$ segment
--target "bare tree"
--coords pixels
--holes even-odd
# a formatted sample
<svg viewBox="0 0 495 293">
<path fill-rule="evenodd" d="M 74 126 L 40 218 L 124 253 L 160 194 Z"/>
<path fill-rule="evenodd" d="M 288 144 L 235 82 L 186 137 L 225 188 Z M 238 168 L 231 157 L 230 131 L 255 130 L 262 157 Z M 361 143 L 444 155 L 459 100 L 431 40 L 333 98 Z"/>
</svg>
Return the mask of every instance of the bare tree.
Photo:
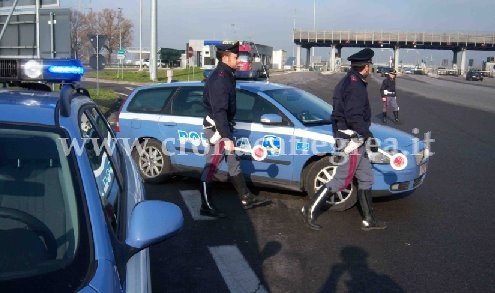
<svg viewBox="0 0 495 293">
<path fill-rule="evenodd" d="M 126 48 L 132 43 L 133 25 L 131 21 L 123 16 L 117 10 L 105 9 L 98 12 L 91 11 L 85 15 L 79 12 L 72 12 L 72 19 L 71 28 L 73 48 L 77 50 L 77 57 L 85 61 L 87 61 L 95 52 L 89 40 L 91 35 L 106 35 L 108 38 L 108 42 L 105 49 L 101 53 L 106 55 L 107 60 L 110 60 L 111 54 L 118 50 L 121 42 L 122 48 Z"/>
</svg>

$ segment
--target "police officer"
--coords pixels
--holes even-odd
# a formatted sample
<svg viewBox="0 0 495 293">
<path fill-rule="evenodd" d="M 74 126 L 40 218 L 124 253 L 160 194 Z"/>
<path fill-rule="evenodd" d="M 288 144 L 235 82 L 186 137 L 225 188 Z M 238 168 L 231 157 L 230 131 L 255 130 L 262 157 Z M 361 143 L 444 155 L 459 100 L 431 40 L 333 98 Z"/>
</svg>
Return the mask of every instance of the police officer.
<svg viewBox="0 0 495 293">
<path fill-rule="evenodd" d="M 234 117 L 236 113 L 236 87 L 235 72 L 239 49 L 239 42 L 232 44 L 223 44 L 215 46 L 217 49 L 216 56 L 219 61 L 218 65 L 209 76 L 204 87 L 203 100 L 204 105 L 207 115 L 203 121 L 204 133 L 210 144 L 208 152 L 206 155 L 206 163 L 201 176 L 201 188 L 200 188 L 202 204 L 200 210 L 200 215 L 222 218 L 226 216 L 217 210 L 212 202 L 211 183 L 221 161 L 225 158 L 227 162 L 229 177 L 240 197 L 243 208 L 248 209 L 266 203 L 267 200 L 258 196 L 254 196 L 248 189 L 243 175 L 241 172 L 239 159 L 234 151 L 235 144 L 233 134 Z"/>
<path fill-rule="evenodd" d="M 365 230 L 378 229 L 384 229 L 388 226 L 383 222 L 376 220 L 373 213 L 372 206 L 371 188 L 373 180 L 372 167 L 366 151 L 366 145 L 370 146 L 371 151 L 377 151 L 370 128 L 371 111 L 367 91 L 367 84 L 366 79 L 371 71 L 374 52 L 367 47 L 347 58 L 351 63 L 351 69 L 335 88 L 333 100 L 333 112 L 331 117 L 334 136 L 336 140 L 336 149 L 341 153 L 340 160 L 333 178 L 318 190 L 315 196 L 309 200 L 302 209 L 302 214 L 306 223 L 311 229 L 320 230 L 321 226 L 316 223 L 317 218 L 321 213 L 329 198 L 352 183 L 353 177 L 358 178 L 358 198 L 362 220 L 361 228 Z"/>
<path fill-rule="evenodd" d="M 395 82 L 397 73 L 395 69 L 388 72 L 387 77 L 383 81 L 380 90 L 382 98 L 383 104 L 383 123 L 387 123 L 387 108 L 389 104 L 393 110 L 394 119 L 395 123 L 399 123 L 399 107 L 397 103 L 396 90 Z"/>
</svg>

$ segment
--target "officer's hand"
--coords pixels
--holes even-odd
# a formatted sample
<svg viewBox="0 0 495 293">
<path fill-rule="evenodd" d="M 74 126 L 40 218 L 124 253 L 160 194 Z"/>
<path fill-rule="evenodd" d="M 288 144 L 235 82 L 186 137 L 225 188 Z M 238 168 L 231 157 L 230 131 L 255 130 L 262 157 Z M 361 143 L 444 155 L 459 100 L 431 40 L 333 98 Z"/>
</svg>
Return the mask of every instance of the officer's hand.
<svg viewBox="0 0 495 293">
<path fill-rule="evenodd" d="M 383 102 L 386 102 L 387 100 L 387 96 L 383 96 L 382 99 Z"/>
<path fill-rule="evenodd" d="M 371 136 L 367 138 L 366 145 L 372 153 L 373 152 L 378 152 L 379 142 L 379 141 L 372 136 Z"/>
<path fill-rule="evenodd" d="M 233 152 L 234 150 L 234 142 L 232 140 L 228 139 L 227 138 L 224 142 L 225 150 L 227 150 L 229 152 Z"/>
</svg>

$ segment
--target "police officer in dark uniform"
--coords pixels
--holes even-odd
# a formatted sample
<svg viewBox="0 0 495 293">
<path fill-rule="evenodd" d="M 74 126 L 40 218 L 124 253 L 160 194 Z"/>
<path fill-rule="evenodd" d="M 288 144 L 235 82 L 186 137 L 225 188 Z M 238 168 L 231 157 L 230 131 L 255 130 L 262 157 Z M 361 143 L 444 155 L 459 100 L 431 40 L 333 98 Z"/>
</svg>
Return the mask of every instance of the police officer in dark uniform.
<svg viewBox="0 0 495 293">
<path fill-rule="evenodd" d="M 372 208 L 371 188 L 373 180 L 372 167 L 367 154 L 366 146 L 376 153 L 377 147 L 370 130 L 371 120 L 371 111 L 368 98 L 366 77 L 370 74 L 372 66 L 372 59 L 374 52 L 367 47 L 347 58 L 351 63 L 351 69 L 335 88 L 333 100 L 333 112 L 331 117 L 334 136 L 336 140 L 336 148 L 340 154 L 340 161 L 333 178 L 318 190 L 315 196 L 308 200 L 307 204 L 302 208 L 302 214 L 306 223 L 311 229 L 320 230 L 321 226 L 316 223 L 317 218 L 321 213 L 329 198 L 352 183 L 354 177 L 358 178 L 358 198 L 362 220 L 362 230 L 384 229 L 388 226 L 384 223 L 375 219 Z"/>
<path fill-rule="evenodd" d="M 233 135 L 234 117 L 236 113 L 236 87 L 235 72 L 239 50 L 239 43 L 232 44 L 223 44 L 215 46 L 217 49 L 216 56 L 219 62 L 216 68 L 209 76 L 204 87 L 203 100 L 207 115 L 203 121 L 204 131 L 206 137 L 210 143 L 210 147 L 206 156 L 206 163 L 201 176 L 201 197 L 202 203 L 200 211 L 201 215 L 221 218 L 226 216 L 217 210 L 212 202 L 211 183 L 220 163 L 225 158 L 227 162 L 229 177 L 240 197 L 242 205 L 246 209 L 254 207 L 268 202 L 267 200 L 258 196 L 254 196 L 248 189 L 243 175 L 241 172 L 239 159 L 234 151 L 235 142 Z"/>
<path fill-rule="evenodd" d="M 380 90 L 382 96 L 383 108 L 383 115 L 382 119 L 383 123 L 387 123 L 387 110 L 389 104 L 392 108 L 394 117 L 394 123 L 399 123 L 399 107 L 397 102 L 396 89 L 396 77 L 397 73 L 395 69 L 388 72 L 387 77 L 383 81 Z"/>
</svg>

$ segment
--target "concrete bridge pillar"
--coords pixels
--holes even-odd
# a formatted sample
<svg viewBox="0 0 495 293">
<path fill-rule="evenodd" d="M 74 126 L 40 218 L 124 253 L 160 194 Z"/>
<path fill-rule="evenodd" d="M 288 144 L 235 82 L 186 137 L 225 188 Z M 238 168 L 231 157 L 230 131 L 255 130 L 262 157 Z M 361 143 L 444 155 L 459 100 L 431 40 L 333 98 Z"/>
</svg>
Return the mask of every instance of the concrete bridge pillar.
<svg viewBox="0 0 495 293">
<path fill-rule="evenodd" d="M 457 57 L 458 51 L 459 50 L 453 50 L 453 55 L 452 64 L 456 64 L 457 66 L 458 55 Z"/>
<path fill-rule="evenodd" d="M 296 48 L 296 71 L 300 71 L 301 67 L 301 45 L 297 45 Z"/>
<path fill-rule="evenodd" d="M 311 47 L 309 47 L 308 49 L 307 47 L 306 58 L 306 68 L 309 68 L 311 64 L 310 65 L 311 59 Z"/>
<path fill-rule="evenodd" d="M 394 49 L 394 62 L 393 67 L 398 73 L 399 69 L 399 51 L 400 47 L 399 46 L 395 46 Z"/>
<path fill-rule="evenodd" d="M 335 66 L 336 58 L 335 56 L 336 46 L 334 45 L 331 46 L 330 57 L 330 66 L 329 70 L 332 72 L 335 72 Z"/>
<path fill-rule="evenodd" d="M 465 74 L 466 70 L 466 50 L 467 49 L 463 48 L 461 50 L 461 56 L 460 73 L 461 75 Z"/>
</svg>

